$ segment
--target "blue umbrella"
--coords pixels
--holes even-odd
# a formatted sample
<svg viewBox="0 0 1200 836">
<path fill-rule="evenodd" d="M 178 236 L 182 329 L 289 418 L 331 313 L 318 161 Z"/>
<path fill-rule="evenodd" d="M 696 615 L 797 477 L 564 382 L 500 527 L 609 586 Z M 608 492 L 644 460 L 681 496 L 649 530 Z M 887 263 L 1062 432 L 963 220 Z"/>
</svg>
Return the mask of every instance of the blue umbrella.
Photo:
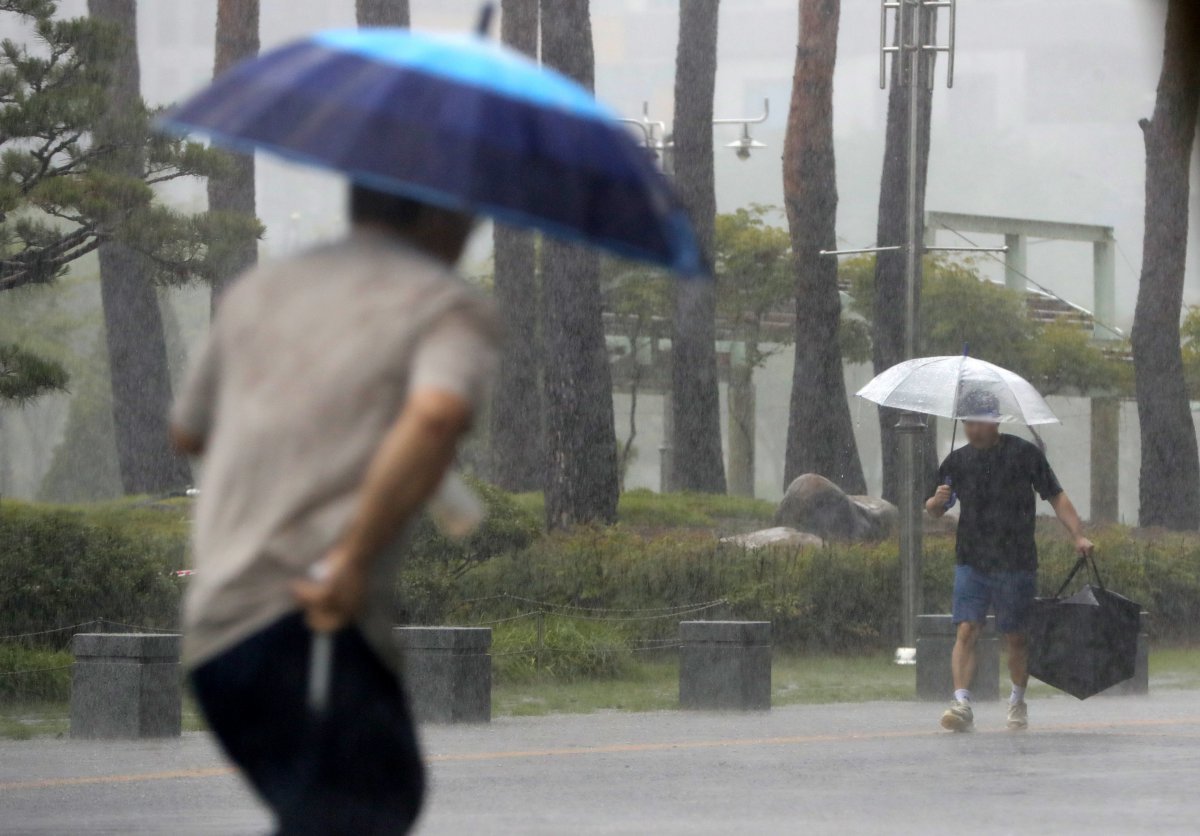
<svg viewBox="0 0 1200 836">
<path fill-rule="evenodd" d="M 585 88 L 480 35 L 428 34 L 402 29 L 380 28 L 324 31 L 242 63 L 163 117 L 162 124 L 175 131 L 200 130 L 219 144 L 242 150 L 262 149 L 306 163 L 343 172 L 356 182 L 455 210 L 489 215 L 499 221 L 602 247 L 620 255 L 662 265 L 689 276 L 706 273 L 695 234 L 671 188 L 646 151 Z"/>
</svg>

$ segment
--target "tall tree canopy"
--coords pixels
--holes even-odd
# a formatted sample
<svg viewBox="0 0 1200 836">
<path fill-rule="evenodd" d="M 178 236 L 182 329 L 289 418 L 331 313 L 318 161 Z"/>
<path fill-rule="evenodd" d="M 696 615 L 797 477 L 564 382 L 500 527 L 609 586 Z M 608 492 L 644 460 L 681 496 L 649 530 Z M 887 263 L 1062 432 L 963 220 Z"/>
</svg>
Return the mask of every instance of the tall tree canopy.
<svg viewBox="0 0 1200 836">
<path fill-rule="evenodd" d="M 711 281 L 675 281 L 672 344 L 672 412 L 674 432 L 671 469 L 671 488 L 724 494 L 726 485 L 722 454 L 715 336 L 716 278 Z M 696 229 L 707 260 L 712 261 L 716 210 L 712 119 L 716 72 L 719 0 L 689 0 L 680 4 L 680 23 L 676 62 L 673 143 L 675 183 Z"/>
<path fill-rule="evenodd" d="M 30 38 L 0 42 L 0 237 L 0 291 L 52 282 L 79 258 L 101 249 L 102 293 L 113 377 L 114 411 L 118 425 L 118 449 L 126 490 L 140 492 L 177 487 L 187 476 L 185 467 L 168 452 L 164 416 L 170 397 L 163 336 L 154 283 L 209 279 L 226 272 L 220 242 L 254 239 L 260 229 L 252 219 L 219 213 L 183 214 L 154 201 L 154 185 L 181 177 L 223 172 L 223 161 L 201 146 L 151 132 L 150 113 L 139 97 L 134 4 L 120 0 L 92 0 L 92 18 L 59 19 L 54 3 L 41 0 L 0 1 L 0 13 L 14 16 L 29 28 Z"/>
<path fill-rule="evenodd" d="M 534 234 L 497 223 L 494 229 L 494 292 L 499 315 L 504 325 L 506 339 L 501 356 L 490 418 L 491 478 L 499 486 L 512 491 L 532 491 L 542 487 L 544 469 L 542 388 L 540 378 L 543 363 L 542 338 L 538 322 L 540 309 Z M 538 0 L 503 0 L 501 7 L 501 35 L 506 44 L 535 58 L 538 50 Z"/>
<path fill-rule="evenodd" d="M 598 255 L 584 246 L 546 239 L 543 244 L 541 269 L 544 311 L 546 424 L 545 499 L 547 528 L 559 528 L 582 522 L 615 522 L 619 487 L 611 375 L 603 326 Z M 542 56 L 545 62 L 592 90 L 594 83 L 594 59 L 589 0 L 543 0 L 541 7 Z"/>
<path fill-rule="evenodd" d="M 1143 260 L 1132 335 L 1141 446 L 1139 493 L 1139 523 L 1144 526 L 1160 526 L 1177 530 L 1200 529 L 1200 464 L 1180 345 L 1180 321 L 1187 247 L 1190 167 L 1200 103 L 1200 7 L 1192 0 L 1169 0 L 1163 60 L 1152 118 L 1141 120 L 1146 152 L 1145 213 Z"/>
<path fill-rule="evenodd" d="M 410 27 L 410 5 L 409 0 L 356 0 L 356 17 L 359 27 L 376 26 Z"/>
<path fill-rule="evenodd" d="M 257 54 L 259 50 L 259 0 L 218 0 L 215 32 L 214 77 L 219 76 L 236 64 Z M 209 177 L 207 185 L 209 210 L 214 212 L 235 213 L 249 218 L 256 214 L 254 155 L 228 152 L 227 171 Z M 257 261 L 257 240 L 236 237 L 220 243 L 230 248 L 225 257 L 228 273 L 214 276 L 211 285 L 211 305 L 214 313 L 225 286 Z"/>
<path fill-rule="evenodd" d="M 799 41 L 784 154 L 784 192 L 794 257 L 796 305 L 795 330 L 795 356 L 784 475 L 785 486 L 803 473 L 817 473 L 833 481 L 850 494 L 864 494 L 866 488 L 847 401 L 839 336 L 841 309 L 836 258 L 822 256 L 819 251 L 835 249 L 837 196 L 833 142 L 833 81 L 841 0 L 801 0 Z"/>
</svg>

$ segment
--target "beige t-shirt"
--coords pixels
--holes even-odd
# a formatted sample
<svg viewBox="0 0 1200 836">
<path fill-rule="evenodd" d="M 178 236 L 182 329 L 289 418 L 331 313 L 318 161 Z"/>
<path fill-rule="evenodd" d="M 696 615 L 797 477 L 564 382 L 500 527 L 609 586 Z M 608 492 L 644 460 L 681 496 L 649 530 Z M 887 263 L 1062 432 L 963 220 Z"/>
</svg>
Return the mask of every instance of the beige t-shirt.
<svg viewBox="0 0 1200 836">
<path fill-rule="evenodd" d="M 289 586 L 327 553 L 352 517 L 358 489 L 377 446 L 399 415 L 409 390 L 429 386 L 454 393 L 479 406 L 495 364 L 496 325 L 491 305 L 445 266 L 384 232 L 356 230 L 349 238 L 291 259 L 262 265 L 237 281 L 224 296 L 207 341 L 173 409 L 175 425 L 206 443 L 193 529 L 194 569 L 184 603 L 183 662 L 192 668 L 297 608 Z M 375 562 L 367 607 L 358 625 L 386 662 L 395 663 L 391 631 L 391 604 L 403 536 Z"/>
</svg>

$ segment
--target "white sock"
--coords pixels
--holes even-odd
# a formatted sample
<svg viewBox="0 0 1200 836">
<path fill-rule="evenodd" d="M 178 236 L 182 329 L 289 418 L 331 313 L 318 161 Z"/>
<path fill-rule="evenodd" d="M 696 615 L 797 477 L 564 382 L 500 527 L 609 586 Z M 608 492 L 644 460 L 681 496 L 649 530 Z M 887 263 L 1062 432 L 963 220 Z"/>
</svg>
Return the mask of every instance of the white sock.
<svg viewBox="0 0 1200 836">
<path fill-rule="evenodd" d="M 971 702 L 971 695 L 969 689 L 957 689 L 954 694 L 955 700 L 962 702 Z"/>
<path fill-rule="evenodd" d="M 1014 684 L 1012 687 L 1012 692 L 1010 698 L 1010 704 L 1016 704 L 1024 701 L 1024 698 L 1026 687 L 1018 686 Z"/>
</svg>

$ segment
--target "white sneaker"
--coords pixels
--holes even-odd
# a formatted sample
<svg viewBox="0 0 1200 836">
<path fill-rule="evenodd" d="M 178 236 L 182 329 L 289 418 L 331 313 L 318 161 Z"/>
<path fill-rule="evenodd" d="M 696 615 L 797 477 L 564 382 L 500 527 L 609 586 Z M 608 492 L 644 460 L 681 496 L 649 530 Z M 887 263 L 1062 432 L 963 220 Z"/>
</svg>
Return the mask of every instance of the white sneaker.
<svg viewBox="0 0 1200 836">
<path fill-rule="evenodd" d="M 1025 701 L 1009 704 L 1007 719 L 1007 729 L 1014 731 L 1026 730 L 1028 726 L 1028 708 Z"/>
<path fill-rule="evenodd" d="M 956 700 L 943 714 L 941 718 L 941 726 L 948 730 L 956 732 L 965 732 L 973 730 L 974 724 L 973 711 L 969 702 L 960 700 Z"/>
</svg>

